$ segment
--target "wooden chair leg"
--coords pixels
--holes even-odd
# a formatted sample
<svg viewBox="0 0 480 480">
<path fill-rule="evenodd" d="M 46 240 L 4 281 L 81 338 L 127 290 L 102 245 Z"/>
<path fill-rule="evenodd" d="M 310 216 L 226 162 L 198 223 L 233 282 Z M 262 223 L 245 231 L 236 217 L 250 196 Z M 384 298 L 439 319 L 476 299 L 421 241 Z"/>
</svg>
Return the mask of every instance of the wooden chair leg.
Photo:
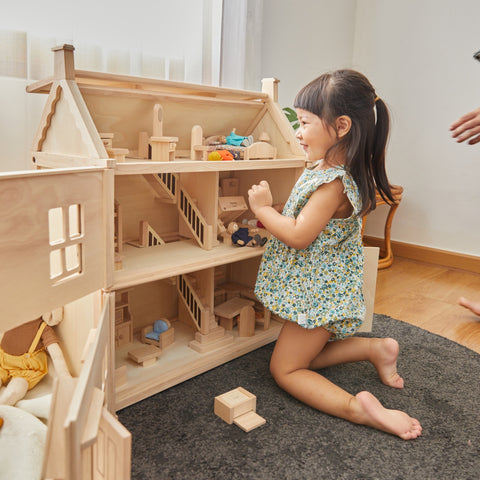
<svg viewBox="0 0 480 480">
<path fill-rule="evenodd" d="M 391 227 L 394 215 L 398 207 L 398 204 L 394 204 L 390 206 L 390 208 L 386 220 L 384 232 L 384 242 L 385 252 L 383 256 L 379 260 L 378 269 L 388 268 L 393 262 L 393 253 L 391 245 Z"/>
</svg>

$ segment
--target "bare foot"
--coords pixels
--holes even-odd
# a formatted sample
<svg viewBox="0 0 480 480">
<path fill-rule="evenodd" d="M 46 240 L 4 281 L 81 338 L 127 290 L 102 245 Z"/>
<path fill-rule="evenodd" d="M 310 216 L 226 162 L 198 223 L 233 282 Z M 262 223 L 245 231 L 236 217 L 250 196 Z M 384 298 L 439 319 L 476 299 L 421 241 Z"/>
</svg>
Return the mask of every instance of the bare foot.
<svg viewBox="0 0 480 480">
<path fill-rule="evenodd" d="M 397 341 L 391 338 L 383 338 L 381 339 L 373 339 L 372 348 L 372 362 L 376 369 L 383 383 L 388 386 L 395 388 L 404 388 L 404 380 L 397 372 L 397 360 L 399 352 L 399 346 Z"/>
<path fill-rule="evenodd" d="M 405 440 L 414 439 L 421 435 L 422 428 L 418 420 L 414 419 L 404 412 L 397 410 L 385 409 L 376 397 L 367 391 L 363 391 L 358 393 L 354 398 L 360 411 L 358 423 L 364 424 L 377 429 L 400 437 Z"/>
<path fill-rule="evenodd" d="M 458 300 L 458 304 L 468 309 L 473 313 L 479 316 L 480 316 L 480 302 L 473 302 L 468 300 L 464 297 L 460 297 Z"/>
</svg>

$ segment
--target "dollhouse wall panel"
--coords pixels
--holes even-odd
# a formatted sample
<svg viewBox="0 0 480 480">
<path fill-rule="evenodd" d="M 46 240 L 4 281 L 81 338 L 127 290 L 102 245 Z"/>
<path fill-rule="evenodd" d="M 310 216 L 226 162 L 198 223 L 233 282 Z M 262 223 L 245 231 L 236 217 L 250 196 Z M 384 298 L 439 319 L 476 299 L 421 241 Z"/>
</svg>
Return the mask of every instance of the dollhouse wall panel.
<svg viewBox="0 0 480 480">
<path fill-rule="evenodd" d="M 104 189 L 104 177 L 109 173 L 96 168 L 86 171 L 45 171 L 33 173 L 5 174 L 0 176 L 0 199 L 2 206 L 0 217 L 0 282 L 2 286 L 0 309 L 3 330 L 40 316 L 45 313 L 102 287 L 106 284 L 106 229 Z"/>
<path fill-rule="evenodd" d="M 134 324 L 134 333 L 162 318 L 166 318 L 170 320 L 176 318 L 178 314 L 177 309 L 178 300 L 176 287 L 171 278 L 170 279 L 142 284 L 131 289 L 129 298 L 130 300 L 130 308 Z"/>
<path fill-rule="evenodd" d="M 47 131 L 41 146 L 42 152 L 62 153 L 66 153 L 74 155 L 88 155 L 88 151 L 85 145 L 85 140 L 82 136 L 81 130 L 74 121 L 72 123 L 72 113 L 68 102 L 64 98 L 65 94 L 62 88 L 58 85 L 58 96 L 59 100 L 52 107 L 53 111 L 50 120 L 50 126 Z M 62 132 L 62 134 L 56 134 L 56 132 Z"/>
<path fill-rule="evenodd" d="M 178 231 L 178 210 L 174 204 L 165 202 L 160 198 L 142 176 L 136 175 L 129 175 L 115 177 L 115 200 L 122 206 L 123 226 L 123 234 L 125 242 L 134 241 L 138 239 L 139 235 L 139 224 L 141 220 L 147 220 L 150 225 L 160 236 L 164 233 L 168 233 Z"/>
</svg>

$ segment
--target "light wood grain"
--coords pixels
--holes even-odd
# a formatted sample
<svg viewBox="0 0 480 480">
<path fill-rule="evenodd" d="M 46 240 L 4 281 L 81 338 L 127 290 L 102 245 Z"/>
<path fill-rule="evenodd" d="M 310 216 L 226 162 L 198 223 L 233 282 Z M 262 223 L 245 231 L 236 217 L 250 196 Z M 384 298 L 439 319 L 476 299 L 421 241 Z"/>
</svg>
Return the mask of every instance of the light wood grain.
<svg viewBox="0 0 480 480">
<path fill-rule="evenodd" d="M 431 264 L 396 256 L 392 266 L 378 272 L 375 306 L 374 311 L 379 314 L 383 314 L 416 326 L 449 339 L 480 353 L 480 318 L 457 304 L 458 297 L 464 296 L 473 300 L 480 300 L 480 274 L 452 268 Z"/>
</svg>

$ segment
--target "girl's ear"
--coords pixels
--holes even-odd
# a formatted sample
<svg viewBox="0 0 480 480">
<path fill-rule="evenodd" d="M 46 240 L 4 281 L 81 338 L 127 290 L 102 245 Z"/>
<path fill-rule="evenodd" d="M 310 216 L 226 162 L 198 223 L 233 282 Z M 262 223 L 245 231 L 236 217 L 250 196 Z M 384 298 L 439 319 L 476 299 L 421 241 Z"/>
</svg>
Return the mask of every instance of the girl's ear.
<svg viewBox="0 0 480 480">
<path fill-rule="evenodd" d="M 346 115 L 342 115 L 336 119 L 336 127 L 337 135 L 340 139 L 344 137 L 350 130 L 351 128 L 352 122 L 350 117 Z"/>
</svg>

